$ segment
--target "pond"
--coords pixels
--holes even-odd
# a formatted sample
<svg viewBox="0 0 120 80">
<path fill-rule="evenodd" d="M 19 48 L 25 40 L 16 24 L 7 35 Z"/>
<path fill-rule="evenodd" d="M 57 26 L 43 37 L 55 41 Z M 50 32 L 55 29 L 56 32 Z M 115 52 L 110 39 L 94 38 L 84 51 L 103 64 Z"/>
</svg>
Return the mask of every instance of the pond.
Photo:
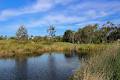
<svg viewBox="0 0 120 80">
<path fill-rule="evenodd" d="M 33 57 L 16 58 L 12 59 L 0 59 L 0 80 L 68 80 L 69 77 L 74 73 L 76 69 L 80 67 L 80 56 L 79 56 L 74 53 L 70 54 L 70 55 L 62 53 L 58 53 L 57 51 L 57 53 L 53 52 L 54 53 L 46 53 L 42 55 Z"/>
</svg>

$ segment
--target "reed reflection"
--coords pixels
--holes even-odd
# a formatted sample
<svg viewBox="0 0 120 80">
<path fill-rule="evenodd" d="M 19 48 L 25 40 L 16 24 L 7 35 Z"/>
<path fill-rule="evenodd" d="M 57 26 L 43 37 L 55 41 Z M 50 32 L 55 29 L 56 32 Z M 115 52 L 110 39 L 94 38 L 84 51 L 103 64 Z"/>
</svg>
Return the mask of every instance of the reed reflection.
<svg viewBox="0 0 120 80">
<path fill-rule="evenodd" d="M 16 74 L 14 75 L 16 75 L 15 80 L 27 80 L 27 58 L 23 57 L 25 58 L 16 58 L 15 61 Z"/>
</svg>

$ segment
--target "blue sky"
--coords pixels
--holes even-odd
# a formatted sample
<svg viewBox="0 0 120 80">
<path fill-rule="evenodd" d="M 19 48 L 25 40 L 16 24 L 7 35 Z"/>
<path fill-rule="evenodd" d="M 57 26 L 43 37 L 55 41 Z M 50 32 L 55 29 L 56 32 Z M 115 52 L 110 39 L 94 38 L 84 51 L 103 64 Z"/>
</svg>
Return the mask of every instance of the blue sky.
<svg viewBox="0 0 120 80">
<path fill-rule="evenodd" d="M 84 27 L 84 25 L 91 24 L 95 23 L 102 24 L 108 21 L 111 21 L 118 24 L 120 21 L 120 0 L 0 0 L 0 35 L 6 35 L 13 36 L 20 25 L 26 25 L 24 26 L 28 29 L 28 33 L 31 35 L 47 35 L 46 29 L 47 29 L 50 24 L 54 25 L 55 26 L 57 31 L 56 34 L 58 35 L 62 35 L 65 30 L 68 29 L 76 30 L 81 27 Z"/>
</svg>

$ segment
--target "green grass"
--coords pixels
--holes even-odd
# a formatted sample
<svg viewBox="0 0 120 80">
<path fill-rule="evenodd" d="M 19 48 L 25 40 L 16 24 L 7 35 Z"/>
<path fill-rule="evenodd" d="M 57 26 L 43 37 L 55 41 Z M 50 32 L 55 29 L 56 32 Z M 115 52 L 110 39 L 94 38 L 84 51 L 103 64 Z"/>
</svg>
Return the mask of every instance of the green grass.
<svg viewBox="0 0 120 80">
<path fill-rule="evenodd" d="M 45 41 L 37 42 L 30 41 L 26 42 L 22 43 L 24 42 L 20 43 L 22 42 L 18 42 L 14 40 L 0 40 L 0 57 L 11 57 L 25 55 L 37 55 L 45 52 L 56 51 L 67 51 L 71 49 L 72 49 L 73 45 L 69 43 L 57 42 L 49 42 Z"/>
<path fill-rule="evenodd" d="M 64 51 L 69 52 L 73 50 L 76 50 L 79 54 L 82 50 L 82 52 L 85 51 L 89 51 L 89 53 L 94 53 L 92 52 L 103 50 L 107 47 L 111 46 L 113 44 L 108 45 L 110 44 L 105 45 L 107 44 L 75 44 L 64 42 L 56 42 L 44 41 L 36 42 L 30 41 L 24 42 L 20 43 L 22 42 L 18 42 L 15 40 L 0 40 L 0 57 L 9 57 L 28 55 L 26 56 L 33 55 L 37 55 L 41 54 L 45 52 L 57 51 L 62 52 Z"/>
</svg>

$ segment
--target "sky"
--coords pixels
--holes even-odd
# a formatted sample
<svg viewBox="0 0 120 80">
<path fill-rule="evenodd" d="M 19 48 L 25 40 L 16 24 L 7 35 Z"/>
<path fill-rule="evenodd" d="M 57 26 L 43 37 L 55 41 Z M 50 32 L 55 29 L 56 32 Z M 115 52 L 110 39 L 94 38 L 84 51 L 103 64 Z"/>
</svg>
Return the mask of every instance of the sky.
<svg viewBox="0 0 120 80">
<path fill-rule="evenodd" d="M 56 28 L 56 35 L 63 35 L 64 31 L 68 29 L 76 30 L 85 26 L 85 25 L 99 23 L 97 24 L 102 24 L 108 21 L 118 24 L 120 23 L 120 0 L 0 0 L 0 35 L 3 35 L 14 36 L 18 28 L 22 25 L 23 25 L 27 28 L 29 36 L 30 35 L 38 35 L 42 36 L 47 35 L 47 29 L 49 25 L 54 25 Z"/>
</svg>

